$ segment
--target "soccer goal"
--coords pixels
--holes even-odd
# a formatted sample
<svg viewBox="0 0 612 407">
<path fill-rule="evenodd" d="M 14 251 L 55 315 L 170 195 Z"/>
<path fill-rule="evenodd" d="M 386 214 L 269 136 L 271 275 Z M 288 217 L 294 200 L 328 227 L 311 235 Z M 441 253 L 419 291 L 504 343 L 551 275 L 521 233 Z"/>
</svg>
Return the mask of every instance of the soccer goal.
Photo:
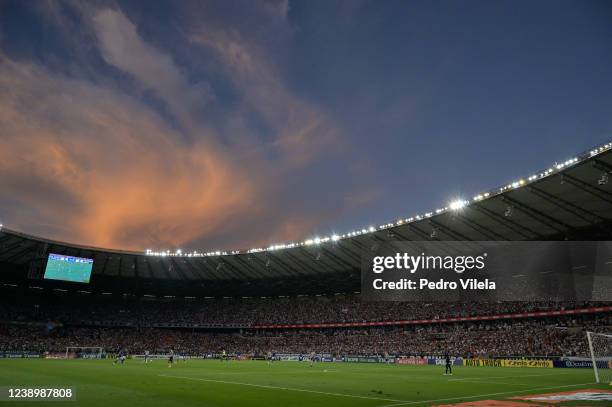
<svg viewBox="0 0 612 407">
<path fill-rule="evenodd" d="M 74 358 L 100 359 L 101 359 L 103 354 L 103 347 L 86 347 L 72 346 L 66 348 L 65 359 Z"/>
<path fill-rule="evenodd" d="M 612 383 L 612 334 L 606 334 L 590 332 L 587 332 L 587 339 L 596 382 L 599 383 Z"/>
</svg>

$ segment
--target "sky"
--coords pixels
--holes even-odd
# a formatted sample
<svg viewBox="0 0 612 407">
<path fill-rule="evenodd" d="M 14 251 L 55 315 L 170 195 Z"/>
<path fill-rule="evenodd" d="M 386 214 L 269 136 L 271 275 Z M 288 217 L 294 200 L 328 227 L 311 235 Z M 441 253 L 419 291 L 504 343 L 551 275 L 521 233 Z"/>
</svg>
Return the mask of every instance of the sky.
<svg viewBox="0 0 612 407">
<path fill-rule="evenodd" d="M 456 198 L 469 198 L 612 139 L 612 3 L 608 1 L 391 1 L 274 0 L 266 1 L 0 1 L 0 222 L 7 228 L 62 241 L 127 250 L 164 249 L 202 250 L 245 249 L 295 241 L 386 223 L 443 206 Z"/>
</svg>

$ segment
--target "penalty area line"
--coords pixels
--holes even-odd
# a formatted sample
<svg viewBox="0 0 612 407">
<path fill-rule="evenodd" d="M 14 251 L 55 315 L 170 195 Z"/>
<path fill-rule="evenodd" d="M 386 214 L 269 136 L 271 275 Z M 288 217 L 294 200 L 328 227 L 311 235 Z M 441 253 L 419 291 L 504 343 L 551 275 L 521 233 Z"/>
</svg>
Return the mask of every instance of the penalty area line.
<svg viewBox="0 0 612 407">
<path fill-rule="evenodd" d="M 392 405 L 398 405 L 409 404 L 410 402 L 403 400 L 375 397 L 355 395 L 340 393 L 329 392 L 313 390 L 286 387 L 267 385 L 221 380 L 200 378 L 184 376 L 179 376 L 163 374 L 159 374 L 158 376 L 172 378 L 197 381 L 244 386 L 252 387 L 275 390 L 282 390 L 317 394 L 340 397 L 344 397 L 364 399 L 395 402 L 400 403 Z"/>
<path fill-rule="evenodd" d="M 501 392 L 458 397 L 425 400 L 417 401 L 413 401 L 403 402 L 385 405 L 380 407 L 392 407 L 409 405 L 418 404 L 422 404 L 445 401 L 449 401 L 471 399 L 494 396 L 504 395 L 508 395 L 532 392 L 535 391 L 549 390 L 572 387 L 591 385 L 593 382 L 578 384 L 559 386 L 543 387 L 520 390 L 505 392 Z"/>
</svg>

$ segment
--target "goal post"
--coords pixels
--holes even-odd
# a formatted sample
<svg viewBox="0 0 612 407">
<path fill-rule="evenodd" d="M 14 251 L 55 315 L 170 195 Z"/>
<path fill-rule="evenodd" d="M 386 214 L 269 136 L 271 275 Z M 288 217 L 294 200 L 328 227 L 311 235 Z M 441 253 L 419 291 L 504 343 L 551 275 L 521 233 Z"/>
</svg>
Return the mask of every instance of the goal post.
<svg viewBox="0 0 612 407">
<path fill-rule="evenodd" d="M 66 349 L 65 359 L 69 359 L 72 353 L 74 358 L 78 357 L 82 358 L 97 359 L 101 359 L 104 352 L 102 347 L 91 347 L 73 346 L 69 346 Z"/>
<path fill-rule="evenodd" d="M 608 383 L 612 384 L 612 334 L 605 334 L 601 333 L 587 332 L 587 338 L 588 346 L 596 383 Z"/>
</svg>

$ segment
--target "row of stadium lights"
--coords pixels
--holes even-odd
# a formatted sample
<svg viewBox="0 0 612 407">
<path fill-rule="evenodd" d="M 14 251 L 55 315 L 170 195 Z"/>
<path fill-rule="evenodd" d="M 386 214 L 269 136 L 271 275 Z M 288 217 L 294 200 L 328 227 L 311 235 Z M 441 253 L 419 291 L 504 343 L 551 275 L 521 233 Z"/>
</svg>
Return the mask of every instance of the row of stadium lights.
<svg viewBox="0 0 612 407">
<path fill-rule="evenodd" d="M 526 179 L 520 179 L 497 189 L 474 196 L 471 201 L 463 199 L 454 200 L 444 207 L 436 209 L 435 211 L 422 214 L 418 214 L 410 218 L 400 219 L 393 223 L 387 223 L 376 228 L 372 226 L 340 235 L 336 234 L 329 236 L 311 238 L 299 243 L 273 244 L 266 248 L 253 248 L 246 251 L 235 250 L 231 251 L 215 251 L 203 253 L 195 251 L 185 252 L 179 249 L 174 252 L 168 250 L 164 251 L 155 251 L 147 249 L 145 253 L 147 255 L 164 257 L 168 256 L 177 257 L 202 257 L 256 253 L 273 251 L 305 246 L 311 246 L 331 242 L 335 242 L 344 239 L 376 232 L 405 224 L 414 222 L 431 217 L 435 214 L 439 214 L 450 211 L 459 211 L 473 202 L 478 202 L 508 191 L 520 188 L 530 183 L 546 177 L 558 171 L 574 165 L 583 160 L 599 154 L 612 148 L 612 143 L 608 143 L 589 151 L 587 154 L 575 157 L 561 163 L 557 163 L 543 171 L 532 175 Z"/>
</svg>

